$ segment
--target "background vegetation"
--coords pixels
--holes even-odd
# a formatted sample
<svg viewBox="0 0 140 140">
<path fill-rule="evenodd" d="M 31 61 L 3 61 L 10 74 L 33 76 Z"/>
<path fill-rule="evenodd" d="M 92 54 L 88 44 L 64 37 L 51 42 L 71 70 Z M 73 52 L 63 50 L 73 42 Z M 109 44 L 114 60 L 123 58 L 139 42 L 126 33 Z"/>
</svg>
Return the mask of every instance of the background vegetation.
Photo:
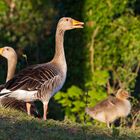
<svg viewBox="0 0 140 140">
<path fill-rule="evenodd" d="M 0 0 L 0 45 L 1 47 L 6 45 L 11 46 L 17 50 L 19 60 L 17 67 L 17 72 L 28 65 L 42 63 L 48 61 L 53 57 L 55 44 L 54 39 L 55 35 L 56 25 L 59 19 L 64 16 L 68 16 L 78 20 L 85 22 L 85 28 L 81 30 L 75 30 L 67 32 L 65 36 L 65 49 L 68 68 L 68 74 L 66 82 L 63 88 L 51 101 L 49 105 L 49 117 L 55 119 L 60 119 L 67 118 L 73 121 L 81 122 L 85 122 L 85 115 L 84 110 L 86 106 L 93 106 L 99 101 L 107 97 L 111 93 L 115 93 L 120 88 L 125 88 L 136 98 L 131 102 L 139 104 L 138 100 L 140 97 L 140 91 L 139 84 L 140 80 L 139 76 L 140 56 L 140 18 L 139 14 L 140 4 L 139 0 L 114 0 L 71 0 L 26 0 L 22 1 L 16 0 Z M 4 84 L 6 73 L 6 65 L 5 60 L 1 60 L 0 63 L 0 82 Z M 21 55 L 26 54 L 28 61 L 26 61 Z M 86 118 L 88 123 L 90 118 Z"/>
</svg>

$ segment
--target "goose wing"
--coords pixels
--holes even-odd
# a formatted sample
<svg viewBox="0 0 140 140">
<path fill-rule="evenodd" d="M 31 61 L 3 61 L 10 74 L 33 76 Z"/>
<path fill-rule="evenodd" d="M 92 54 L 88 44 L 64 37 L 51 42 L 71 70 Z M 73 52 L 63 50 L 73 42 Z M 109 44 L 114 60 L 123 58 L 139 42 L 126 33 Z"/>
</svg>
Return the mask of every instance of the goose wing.
<svg viewBox="0 0 140 140">
<path fill-rule="evenodd" d="M 115 107 L 117 102 L 115 97 L 111 97 L 110 95 L 110 97 L 100 102 L 95 106 L 92 108 L 89 109 L 94 112 L 95 111 L 96 112 L 100 112 L 105 110 L 109 110 L 113 107 Z"/>
<path fill-rule="evenodd" d="M 54 67 L 54 66 L 48 64 L 44 65 L 40 64 L 42 65 L 38 65 L 30 67 L 29 67 L 23 70 L 13 78 L 10 80 L 5 84 L 5 88 L 11 91 L 13 91 L 18 90 L 18 89 L 31 91 L 38 90 L 40 89 L 42 85 L 47 84 L 48 87 L 50 83 L 53 87 L 58 86 L 54 84 L 52 85 L 52 82 L 55 80 L 60 79 L 59 73 Z"/>
</svg>

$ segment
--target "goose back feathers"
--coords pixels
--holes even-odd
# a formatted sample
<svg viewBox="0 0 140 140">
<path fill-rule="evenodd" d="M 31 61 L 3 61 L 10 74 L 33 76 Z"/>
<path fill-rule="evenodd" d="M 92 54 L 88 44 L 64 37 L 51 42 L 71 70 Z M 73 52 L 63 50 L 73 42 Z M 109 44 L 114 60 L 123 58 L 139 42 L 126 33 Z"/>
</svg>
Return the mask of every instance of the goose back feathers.
<svg viewBox="0 0 140 140">
<path fill-rule="evenodd" d="M 14 91 L 21 90 L 19 91 L 26 90 L 29 94 L 32 94 L 32 92 L 30 93 L 30 91 L 34 91 L 33 93 L 37 93 L 33 96 L 31 95 L 33 97 L 31 98 L 23 99 L 21 100 L 29 101 L 27 100 L 32 101 L 38 99 L 43 99 L 44 95 L 47 96 L 47 101 L 49 101 L 49 100 L 54 94 L 55 93 L 61 88 L 65 80 L 66 76 L 66 74 L 63 74 L 59 68 L 58 67 L 58 66 L 47 63 L 49 64 L 42 65 L 32 66 L 23 70 L 11 80 L 6 83 L 5 88 L 11 91 Z M 20 96 L 22 98 L 22 92 Z M 10 95 L 11 97 L 15 94 L 11 95 L 13 94 Z M 17 94 L 19 94 L 18 92 Z"/>
</svg>

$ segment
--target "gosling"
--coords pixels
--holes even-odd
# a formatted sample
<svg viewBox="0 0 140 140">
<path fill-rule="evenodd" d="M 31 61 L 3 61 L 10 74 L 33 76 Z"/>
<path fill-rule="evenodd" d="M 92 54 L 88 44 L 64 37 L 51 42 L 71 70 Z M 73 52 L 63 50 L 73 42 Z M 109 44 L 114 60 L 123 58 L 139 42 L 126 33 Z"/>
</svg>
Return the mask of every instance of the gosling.
<svg viewBox="0 0 140 140">
<path fill-rule="evenodd" d="M 117 93 L 116 92 L 116 96 L 110 96 L 106 99 L 102 101 L 95 106 L 90 108 L 86 108 L 85 111 L 86 113 L 94 119 L 99 121 L 102 122 L 106 123 L 108 128 L 110 128 L 110 123 L 114 122 L 117 118 L 129 116 L 127 115 L 130 113 L 131 109 L 131 104 L 129 100 L 127 99 L 130 97 L 127 91 L 123 90 L 124 89 L 119 89 Z"/>
</svg>

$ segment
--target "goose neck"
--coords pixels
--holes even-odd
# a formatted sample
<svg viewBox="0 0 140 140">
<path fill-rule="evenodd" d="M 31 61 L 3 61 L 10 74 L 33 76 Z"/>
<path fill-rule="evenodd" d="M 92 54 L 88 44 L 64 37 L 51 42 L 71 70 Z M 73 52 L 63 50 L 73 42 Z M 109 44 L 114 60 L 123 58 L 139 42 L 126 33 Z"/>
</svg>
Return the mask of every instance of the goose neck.
<svg viewBox="0 0 140 140">
<path fill-rule="evenodd" d="M 6 82 L 10 80 L 12 77 L 13 79 L 13 77 L 15 73 L 16 66 L 17 62 L 17 57 L 13 58 L 15 59 L 11 58 L 7 60 L 8 65 L 8 69 L 7 74 Z"/>
<path fill-rule="evenodd" d="M 64 31 L 58 28 L 57 28 L 56 32 L 55 45 L 55 52 L 54 59 L 57 61 L 65 61 L 65 56 L 63 42 L 64 44 Z"/>
</svg>

